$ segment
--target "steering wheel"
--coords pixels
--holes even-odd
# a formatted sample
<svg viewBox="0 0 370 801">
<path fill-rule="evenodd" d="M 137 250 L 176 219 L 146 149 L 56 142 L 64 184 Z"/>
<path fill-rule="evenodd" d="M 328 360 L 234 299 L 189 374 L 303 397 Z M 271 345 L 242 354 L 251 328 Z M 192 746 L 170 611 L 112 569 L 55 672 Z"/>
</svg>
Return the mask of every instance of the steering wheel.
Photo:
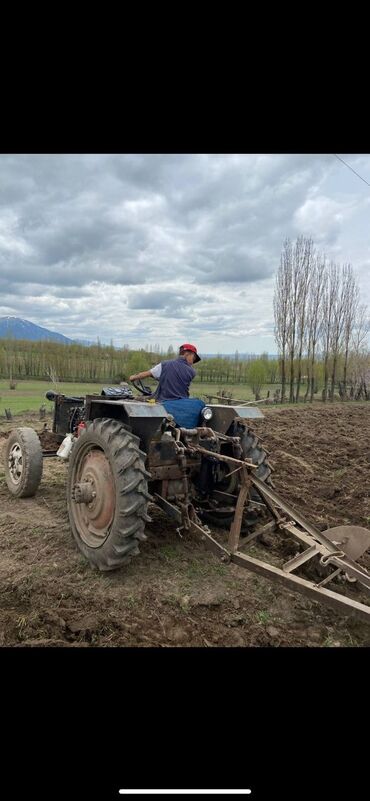
<svg viewBox="0 0 370 801">
<path fill-rule="evenodd" d="M 146 396 L 151 396 L 153 395 L 152 390 L 149 386 L 143 384 L 141 379 L 138 379 L 131 382 L 135 388 L 136 389 L 143 395 Z"/>
</svg>

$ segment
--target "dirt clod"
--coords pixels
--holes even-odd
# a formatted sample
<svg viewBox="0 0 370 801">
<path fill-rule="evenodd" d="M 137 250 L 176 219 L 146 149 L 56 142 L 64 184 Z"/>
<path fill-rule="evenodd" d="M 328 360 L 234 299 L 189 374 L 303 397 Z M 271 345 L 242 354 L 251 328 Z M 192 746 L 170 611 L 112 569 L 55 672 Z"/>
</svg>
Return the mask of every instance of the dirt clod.
<svg viewBox="0 0 370 801">
<path fill-rule="evenodd" d="M 269 626 L 266 630 L 270 637 L 274 638 L 278 637 L 280 633 L 278 629 L 273 626 Z"/>
</svg>

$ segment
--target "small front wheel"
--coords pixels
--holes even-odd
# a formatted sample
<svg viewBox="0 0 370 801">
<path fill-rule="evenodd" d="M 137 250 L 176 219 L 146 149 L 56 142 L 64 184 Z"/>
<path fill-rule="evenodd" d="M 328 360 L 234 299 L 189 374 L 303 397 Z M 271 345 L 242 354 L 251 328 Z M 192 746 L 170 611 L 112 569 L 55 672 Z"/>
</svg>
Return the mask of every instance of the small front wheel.
<svg viewBox="0 0 370 801">
<path fill-rule="evenodd" d="M 6 444 L 4 461 L 5 473 L 5 479 L 10 492 L 17 497 L 29 497 L 34 496 L 39 486 L 42 477 L 43 463 L 42 449 L 38 435 L 33 429 L 26 427 L 20 427 L 11 432 Z"/>
</svg>

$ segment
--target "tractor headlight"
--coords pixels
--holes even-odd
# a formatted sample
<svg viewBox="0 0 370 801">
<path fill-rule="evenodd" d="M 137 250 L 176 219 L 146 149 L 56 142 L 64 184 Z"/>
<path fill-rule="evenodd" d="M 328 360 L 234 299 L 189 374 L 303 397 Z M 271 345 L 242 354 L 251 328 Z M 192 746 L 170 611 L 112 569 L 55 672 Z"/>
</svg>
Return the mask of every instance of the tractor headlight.
<svg viewBox="0 0 370 801">
<path fill-rule="evenodd" d="M 211 408 L 207 407 L 205 407 L 204 409 L 203 407 L 201 414 L 204 420 L 207 421 L 211 420 L 213 416 L 213 411 Z"/>
</svg>

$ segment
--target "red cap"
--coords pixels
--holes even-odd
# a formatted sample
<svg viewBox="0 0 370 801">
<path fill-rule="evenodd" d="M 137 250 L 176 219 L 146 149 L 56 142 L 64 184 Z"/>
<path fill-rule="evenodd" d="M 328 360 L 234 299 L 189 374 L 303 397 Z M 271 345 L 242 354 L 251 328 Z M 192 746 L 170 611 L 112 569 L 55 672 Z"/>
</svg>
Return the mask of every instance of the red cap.
<svg viewBox="0 0 370 801">
<path fill-rule="evenodd" d="M 193 361 L 197 362 L 201 360 L 197 352 L 197 351 L 196 347 L 192 344 L 187 343 L 180 346 L 180 351 L 181 349 L 193 352 L 195 355 L 195 360 Z"/>
</svg>

